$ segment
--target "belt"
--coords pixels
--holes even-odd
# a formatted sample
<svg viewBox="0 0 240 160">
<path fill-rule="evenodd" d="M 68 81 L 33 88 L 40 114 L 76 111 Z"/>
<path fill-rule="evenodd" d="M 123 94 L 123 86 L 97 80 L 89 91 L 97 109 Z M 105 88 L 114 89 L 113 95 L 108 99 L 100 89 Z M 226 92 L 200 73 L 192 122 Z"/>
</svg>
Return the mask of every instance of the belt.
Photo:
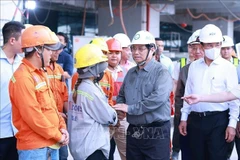
<svg viewBox="0 0 240 160">
<path fill-rule="evenodd" d="M 142 127 L 140 128 L 145 127 L 158 127 L 162 126 L 166 123 L 170 121 L 169 120 L 167 121 L 158 122 L 154 122 L 147 124 L 130 124 L 131 126 L 136 127 Z"/>
<path fill-rule="evenodd" d="M 200 117 L 203 117 L 215 115 L 221 113 L 227 112 L 230 110 L 225 110 L 227 111 L 213 111 L 199 112 L 195 112 L 193 111 L 189 114 L 192 115 Z"/>
</svg>

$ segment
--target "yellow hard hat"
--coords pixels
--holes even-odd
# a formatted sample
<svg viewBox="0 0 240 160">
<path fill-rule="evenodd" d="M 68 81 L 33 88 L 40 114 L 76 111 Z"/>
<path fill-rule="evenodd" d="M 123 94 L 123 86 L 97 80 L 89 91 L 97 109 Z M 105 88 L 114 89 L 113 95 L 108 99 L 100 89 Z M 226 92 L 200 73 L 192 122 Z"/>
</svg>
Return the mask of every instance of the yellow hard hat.
<svg viewBox="0 0 240 160">
<path fill-rule="evenodd" d="M 106 55 L 104 55 L 100 48 L 97 45 L 93 44 L 86 44 L 77 51 L 75 55 L 75 62 L 74 67 L 77 68 L 82 68 L 94 65 L 101 62 L 104 62 L 108 60 Z"/>
<path fill-rule="evenodd" d="M 105 52 L 109 52 L 107 44 L 103 38 L 97 37 L 99 38 L 95 38 L 90 41 L 90 44 L 94 44 L 98 46 L 101 50 Z"/>
</svg>

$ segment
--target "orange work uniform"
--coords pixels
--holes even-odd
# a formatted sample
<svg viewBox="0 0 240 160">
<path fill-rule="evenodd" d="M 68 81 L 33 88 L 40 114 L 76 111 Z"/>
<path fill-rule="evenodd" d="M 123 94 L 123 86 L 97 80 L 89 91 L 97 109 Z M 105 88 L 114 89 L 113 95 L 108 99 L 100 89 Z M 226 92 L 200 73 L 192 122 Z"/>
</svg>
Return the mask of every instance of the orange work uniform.
<svg viewBox="0 0 240 160">
<path fill-rule="evenodd" d="M 13 122 L 14 126 L 18 129 L 18 133 L 16 134 L 17 142 L 17 149 L 22 150 L 28 150 L 51 146 L 55 144 L 61 140 L 62 135 L 60 131 L 61 128 L 66 129 L 66 126 L 63 118 L 59 115 L 54 98 L 52 91 L 51 91 L 46 73 L 41 69 L 34 67 L 28 60 L 24 58 L 21 65 L 19 67 L 15 72 L 12 77 L 9 84 L 9 90 L 10 98 L 12 105 Z"/>
<path fill-rule="evenodd" d="M 113 104 L 113 99 L 114 85 L 114 81 L 111 74 L 108 70 L 106 70 L 105 69 L 104 74 L 103 78 L 100 80 L 99 84 L 104 92 L 108 99 L 108 102 L 110 106 L 113 106 L 114 102 Z M 77 72 L 73 75 L 72 80 L 71 88 L 73 91 L 74 87 L 74 86 L 77 81 L 78 77 L 78 73 Z"/>
<path fill-rule="evenodd" d="M 64 72 L 61 66 L 55 62 L 54 61 L 51 65 L 53 66 L 50 66 L 46 67 L 47 71 L 47 76 L 49 79 L 50 83 L 50 87 L 53 93 L 57 108 L 59 112 L 63 113 L 63 110 L 64 102 L 67 102 L 68 100 L 68 92 L 67 88 L 63 75 Z"/>
</svg>

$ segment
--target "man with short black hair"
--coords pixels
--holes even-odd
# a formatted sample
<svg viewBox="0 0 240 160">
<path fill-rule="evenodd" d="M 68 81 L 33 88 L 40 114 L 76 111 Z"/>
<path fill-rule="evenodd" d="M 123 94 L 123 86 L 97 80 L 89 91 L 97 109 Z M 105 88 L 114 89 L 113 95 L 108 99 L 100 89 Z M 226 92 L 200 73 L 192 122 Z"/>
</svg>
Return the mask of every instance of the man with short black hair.
<svg viewBox="0 0 240 160">
<path fill-rule="evenodd" d="M 15 71 L 19 66 L 21 62 L 22 58 L 17 54 L 22 52 L 21 49 L 21 38 L 22 30 L 26 27 L 21 23 L 16 21 L 12 21 L 5 24 L 2 29 L 3 39 L 3 45 L 0 49 L 0 65 L 1 73 L 0 80 L 1 84 L 0 99 L 0 160 L 18 160 L 18 155 L 16 147 L 16 140 L 15 136 L 16 130 L 12 123 L 12 107 L 9 96 L 8 88 L 10 79 Z"/>
</svg>

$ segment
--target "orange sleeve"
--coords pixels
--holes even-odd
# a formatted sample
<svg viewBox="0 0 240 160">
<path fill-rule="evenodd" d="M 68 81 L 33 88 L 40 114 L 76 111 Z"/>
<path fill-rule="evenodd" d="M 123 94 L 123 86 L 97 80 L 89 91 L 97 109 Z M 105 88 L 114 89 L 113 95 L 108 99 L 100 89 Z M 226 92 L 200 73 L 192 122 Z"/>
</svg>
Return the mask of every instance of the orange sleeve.
<svg viewBox="0 0 240 160">
<path fill-rule="evenodd" d="M 77 72 L 75 73 L 74 74 L 72 77 L 71 90 L 71 92 L 74 88 L 75 84 L 77 81 L 78 77 L 78 73 Z"/>
<path fill-rule="evenodd" d="M 66 84 L 64 80 L 64 82 L 60 84 L 64 85 L 63 86 L 63 101 L 66 102 L 68 101 L 68 89 Z M 63 76 L 64 72 L 64 71 L 60 65 L 58 65 L 59 67 L 60 72 Z M 78 75 L 77 73 L 77 77 L 78 79 Z M 75 81 L 74 85 L 76 83 Z"/>
<path fill-rule="evenodd" d="M 56 108 L 56 105 L 54 109 L 51 105 L 55 104 L 53 99 L 49 98 L 49 102 L 44 103 L 46 104 L 45 106 L 41 106 L 38 101 L 36 95 L 35 88 L 35 84 L 32 78 L 33 77 L 27 76 L 22 75 L 17 77 L 15 82 L 14 84 L 11 80 L 9 86 L 9 91 L 10 97 L 13 107 L 13 112 L 19 112 L 19 117 L 14 117 L 14 126 L 16 122 L 16 126 L 18 129 L 21 125 L 21 123 L 25 123 L 36 133 L 47 139 L 55 139 L 56 141 L 60 141 L 62 136 L 61 132 L 60 132 L 58 127 L 59 120 Z M 55 112 L 51 113 L 51 117 L 45 117 L 47 116 L 43 113 L 42 109 L 46 109 L 46 111 L 55 109 Z M 49 89 L 46 90 L 42 92 L 50 92 L 49 91 Z M 43 96 L 50 95 L 47 93 Z"/>
<path fill-rule="evenodd" d="M 108 102 L 110 106 L 113 106 L 114 104 L 112 99 L 114 90 L 114 81 L 110 72 L 106 72 L 108 73 L 110 88 L 109 93 Z"/>
</svg>

